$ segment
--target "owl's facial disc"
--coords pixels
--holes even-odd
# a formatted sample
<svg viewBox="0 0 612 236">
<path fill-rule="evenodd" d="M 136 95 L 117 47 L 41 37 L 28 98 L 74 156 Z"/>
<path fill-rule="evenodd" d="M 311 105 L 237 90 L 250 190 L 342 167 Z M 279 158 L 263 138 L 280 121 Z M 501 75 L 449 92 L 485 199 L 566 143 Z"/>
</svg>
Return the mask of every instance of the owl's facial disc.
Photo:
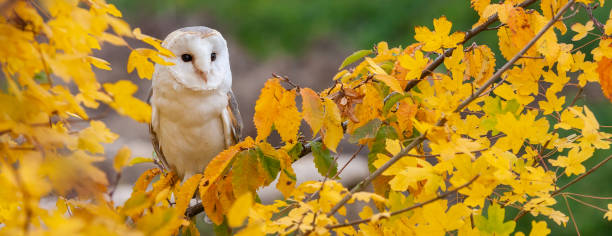
<svg viewBox="0 0 612 236">
<path fill-rule="evenodd" d="M 167 67 L 175 79 L 179 84 L 192 90 L 205 90 L 228 89 L 231 87 L 231 73 L 229 65 L 229 57 L 226 43 L 222 36 L 216 31 L 203 27 L 189 27 L 174 32 L 169 35 L 164 42 L 164 46 L 173 52 L 177 57 L 169 59 L 175 64 Z"/>
</svg>

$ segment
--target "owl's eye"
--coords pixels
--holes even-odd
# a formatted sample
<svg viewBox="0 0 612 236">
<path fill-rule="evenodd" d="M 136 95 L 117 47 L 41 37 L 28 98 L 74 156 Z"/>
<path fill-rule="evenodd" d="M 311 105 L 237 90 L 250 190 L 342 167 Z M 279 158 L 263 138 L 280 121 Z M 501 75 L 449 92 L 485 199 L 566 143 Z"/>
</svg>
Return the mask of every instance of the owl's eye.
<svg viewBox="0 0 612 236">
<path fill-rule="evenodd" d="M 216 59 L 216 54 L 214 51 L 211 55 L 211 61 L 215 61 Z"/>
<path fill-rule="evenodd" d="M 181 58 L 184 62 L 189 62 L 193 60 L 193 59 L 192 55 L 188 54 L 183 54 L 182 53 Z"/>
</svg>

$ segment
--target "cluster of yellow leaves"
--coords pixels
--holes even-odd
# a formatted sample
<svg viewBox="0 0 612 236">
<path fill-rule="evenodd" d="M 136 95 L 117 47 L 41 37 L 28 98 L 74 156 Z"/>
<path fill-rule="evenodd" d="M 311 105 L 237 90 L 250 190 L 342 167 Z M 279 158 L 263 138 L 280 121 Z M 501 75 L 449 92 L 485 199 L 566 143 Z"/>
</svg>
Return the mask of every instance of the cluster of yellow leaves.
<svg viewBox="0 0 612 236">
<path fill-rule="evenodd" d="M 114 142 L 118 137 L 103 122 L 90 119 L 86 109 L 97 109 L 101 103 L 107 104 L 118 112 L 141 122 L 149 122 L 151 109 L 145 102 L 133 97 L 138 87 L 126 80 L 101 85 L 96 79 L 95 70 L 111 70 L 110 64 L 104 60 L 91 55 L 105 43 L 128 48 L 125 37 L 145 41 L 157 49 L 134 49 L 157 63 L 164 63 L 160 55 L 171 56 L 154 38 L 142 35 L 138 29 L 132 31 L 115 6 L 102 0 L 73 1 L 67 0 L 21 1 L 2 1 L 2 10 L 0 20 L 0 64 L 3 73 L 0 84 L 0 180 L 2 187 L 0 191 L 0 209 L 1 235 L 43 234 L 47 231 L 54 235 L 133 235 L 152 234 L 166 235 L 177 231 L 180 226 L 189 224 L 182 217 L 184 209 L 167 207 L 158 209 L 153 203 L 162 204 L 144 196 L 154 196 L 161 200 L 172 190 L 177 191 L 177 204 L 183 207 L 192 197 L 181 194 L 196 188 L 189 182 L 170 190 L 161 184 L 154 185 L 152 191 L 144 192 L 153 176 L 161 174 L 159 170 L 151 170 L 138 183 L 140 190 L 133 193 L 135 197 L 124 206 L 118 206 L 111 200 L 115 185 L 110 184 L 106 174 L 95 165 L 104 159 L 105 149 L 103 144 Z M 151 159 L 139 158 L 131 159 L 130 150 L 124 147 L 118 151 L 113 165 L 116 172 L 120 173 L 123 167 Z M 129 67 L 136 64 L 140 74 L 150 77 L 152 62 L 141 62 L 130 59 Z M 126 223 L 126 217 L 133 217 L 131 225 Z M 152 211 L 151 214 L 139 214 L 144 211 Z"/>
</svg>

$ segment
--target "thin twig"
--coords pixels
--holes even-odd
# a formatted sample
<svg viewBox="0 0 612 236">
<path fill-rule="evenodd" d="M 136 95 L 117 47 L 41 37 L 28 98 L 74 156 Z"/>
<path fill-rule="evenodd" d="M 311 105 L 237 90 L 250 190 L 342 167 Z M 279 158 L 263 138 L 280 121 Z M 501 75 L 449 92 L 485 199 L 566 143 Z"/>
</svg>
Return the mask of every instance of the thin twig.
<svg viewBox="0 0 612 236">
<path fill-rule="evenodd" d="M 561 194 L 564 195 L 571 195 L 581 197 L 594 199 L 603 200 L 612 200 L 612 197 L 602 197 L 589 195 L 574 193 L 569 192 L 565 192 Z"/>
<path fill-rule="evenodd" d="M 363 148 L 364 146 L 365 145 L 360 145 L 359 149 L 355 152 L 347 162 L 332 178 L 332 179 L 336 179 L 351 162 Z"/>
<path fill-rule="evenodd" d="M 571 219 L 574 226 L 576 232 L 578 236 L 580 236 L 580 233 L 577 225 L 575 221 L 575 216 L 574 218 L 573 213 L 569 204 L 566 196 L 563 196 L 565 203 L 570 215 L 570 219 Z"/>
<path fill-rule="evenodd" d="M 476 175 L 476 176 L 466 183 L 450 191 L 448 191 L 434 198 L 428 200 L 397 211 L 391 212 L 390 215 L 391 216 L 397 215 L 406 212 L 419 208 L 436 201 L 442 199 L 443 199 L 452 194 L 472 184 L 479 176 L 480 175 Z M 354 225 L 368 222 L 372 220 L 374 218 L 368 218 L 366 219 L 358 220 L 346 223 L 329 226 L 326 228 L 330 229 L 339 228 Z"/>
<path fill-rule="evenodd" d="M 581 4 L 585 9 L 590 18 L 591 22 L 592 20 L 593 22 L 596 27 L 601 33 L 605 35 L 605 26 L 595 18 L 592 11 L 599 6 L 599 3 L 597 3 L 592 6 L 584 4 Z"/>
<path fill-rule="evenodd" d="M 564 197 L 568 197 L 584 205 L 600 211 L 605 213 L 608 211 L 604 209 L 599 207 L 586 202 L 580 200 L 573 197 L 569 195 L 563 195 Z"/>
</svg>

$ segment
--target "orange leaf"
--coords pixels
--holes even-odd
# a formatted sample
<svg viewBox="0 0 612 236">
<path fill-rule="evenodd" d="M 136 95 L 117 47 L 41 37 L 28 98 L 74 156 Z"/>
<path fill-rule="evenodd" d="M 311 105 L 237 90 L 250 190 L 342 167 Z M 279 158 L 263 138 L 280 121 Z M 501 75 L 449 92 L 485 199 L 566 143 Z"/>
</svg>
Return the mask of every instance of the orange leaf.
<svg viewBox="0 0 612 236">
<path fill-rule="evenodd" d="M 134 192 L 141 191 L 145 191 L 148 186 L 152 180 L 153 178 L 162 173 L 161 169 L 157 168 L 152 168 L 154 169 L 149 169 L 144 172 L 138 179 L 135 183 L 133 189 Z"/>
<path fill-rule="evenodd" d="M 196 174 L 191 177 L 184 182 L 176 196 L 176 207 L 179 212 L 184 212 L 188 206 L 190 201 L 191 200 L 200 180 L 203 176 L 200 174 Z"/>
<path fill-rule="evenodd" d="M 212 205 L 216 205 L 218 201 L 216 194 L 216 189 L 210 186 L 216 186 L 216 182 L 222 175 L 232 162 L 236 154 L 242 150 L 250 148 L 254 146 L 254 141 L 248 136 L 245 140 L 225 150 L 217 155 L 207 166 L 204 172 L 204 177 L 200 180 L 199 191 L 202 201 L 202 203 L 208 215 L 215 223 L 219 224 L 221 222 L 215 220 L 209 211 L 215 209 L 207 209 Z M 218 214 L 218 211 L 213 212 Z"/>
<path fill-rule="evenodd" d="M 612 59 L 611 59 L 607 57 L 602 57 L 600 61 L 599 61 L 597 65 L 598 65 L 596 70 L 599 75 L 599 78 L 603 93 L 608 99 L 612 101 Z"/>
</svg>

